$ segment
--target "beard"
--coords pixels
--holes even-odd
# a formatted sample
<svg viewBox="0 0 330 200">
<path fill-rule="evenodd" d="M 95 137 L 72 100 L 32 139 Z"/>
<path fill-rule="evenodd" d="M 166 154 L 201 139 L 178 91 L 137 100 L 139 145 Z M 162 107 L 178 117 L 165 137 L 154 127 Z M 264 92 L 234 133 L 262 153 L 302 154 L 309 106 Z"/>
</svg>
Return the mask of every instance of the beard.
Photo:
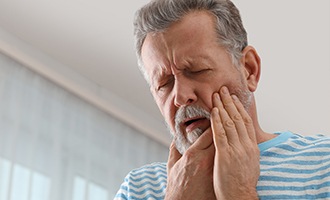
<svg viewBox="0 0 330 200">
<path fill-rule="evenodd" d="M 197 128 L 190 132 L 186 133 L 185 132 L 181 127 L 183 121 L 188 118 L 193 118 L 198 117 L 205 118 L 209 120 L 210 118 L 210 112 L 198 106 L 194 105 L 189 105 L 187 106 L 183 106 L 178 109 L 175 115 L 175 129 L 173 132 L 171 128 L 169 128 L 169 124 L 167 122 L 167 125 L 173 137 L 177 150 L 183 155 L 190 146 L 206 131 L 201 128 Z M 252 101 L 252 92 L 251 92 L 247 89 L 242 89 L 240 88 L 235 90 L 235 93 L 243 105 L 246 111 L 247 110 L 248 110 L 251 105 Z"/>
<path fill-rule="evenodd" d="M 204 109 L 198 106 L 194 105 L 187 105 L 189 106 L 180 107 L 177 111 L 175 117 L 175 133 L 173 134 L 176 147 L 178 151 L 182 154 L 201 136 L 204 131 L 200 128 L 197 128 L 192 131 L 185 134 L 184 135 L 184 130 L 182 130 L 181 125 L 184 120 L 188 118 L 193 118 L 198 117 L 205 118 L 209 120 L 210 118 L 210 113 Z"/>
</svg>

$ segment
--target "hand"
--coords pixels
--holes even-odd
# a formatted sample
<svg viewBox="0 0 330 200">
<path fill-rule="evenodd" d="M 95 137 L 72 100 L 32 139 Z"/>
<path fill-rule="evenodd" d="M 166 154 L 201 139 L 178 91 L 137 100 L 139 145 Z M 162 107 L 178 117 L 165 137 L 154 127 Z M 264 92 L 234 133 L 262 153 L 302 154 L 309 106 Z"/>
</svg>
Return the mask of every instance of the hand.
<svg viewBox="0 0 330 200">
<path fill-rule="evenodd" d="M 212 132 L 210 128 L 203 133 L 200 137 L 182 156 L 177 150 L 173 141 L 170 148 L 168 163 L 167 167 L 168 175 L 166 192 L 165 199 L 170 200 L 181 200 L 185 199 L 189 200 L 193 199 L 204 200 L 202 199 L 209 200 L 216 199 L 215 196 L 213 186 L 213 175 L 214 155 L 215 151 L 213 143 Z"/>
<path fill-rule="evenodd" d="M 258 199 L 256 189 L 256 187 L 260 172 L 259 158 L 260 154 L 257 144 L 254 127 L 250 117 L 236 96 L 231 97 L 226 87 L 223 87 L 220 92 L 221 100 L 218 92 L 213 95 L 214 107 L 211 114 L 211 124 L 215 149 L 214 172 L 214 189 L 217 199 L 241 199 Z"/>
</svg>

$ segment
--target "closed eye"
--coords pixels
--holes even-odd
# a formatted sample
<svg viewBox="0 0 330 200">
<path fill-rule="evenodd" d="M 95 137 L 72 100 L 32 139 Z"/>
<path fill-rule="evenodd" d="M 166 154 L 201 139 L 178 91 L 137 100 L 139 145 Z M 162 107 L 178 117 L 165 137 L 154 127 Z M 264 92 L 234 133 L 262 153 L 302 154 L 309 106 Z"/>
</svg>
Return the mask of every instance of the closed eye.
<svg viewBox="0 0 330 200">
<path fill-rule="evenodd" d="M 172 75 L 172 77 L 160 84 L 159 85 L 156 89 L 157 91 L 161 91 L 165 89 L 170 86 L 171 86 L 172 82 L 174 81 L 174 77 Z"/>
<path fill-rule="evenodd" d="M 202 69 L 200 70 L 195 70 L 197 71 L 192 70 L 188 70 L 186 71 L 187 75 L 198 75 L 203 74 L 209 71 L 211 69 Z"/>
<path fill-rule="evenodd" d="M 207 69 L 202 69 L 204 70 L 192 71 L 190 72 L 196 74 L 201 73 L 207 71 Z"/>
</svg>

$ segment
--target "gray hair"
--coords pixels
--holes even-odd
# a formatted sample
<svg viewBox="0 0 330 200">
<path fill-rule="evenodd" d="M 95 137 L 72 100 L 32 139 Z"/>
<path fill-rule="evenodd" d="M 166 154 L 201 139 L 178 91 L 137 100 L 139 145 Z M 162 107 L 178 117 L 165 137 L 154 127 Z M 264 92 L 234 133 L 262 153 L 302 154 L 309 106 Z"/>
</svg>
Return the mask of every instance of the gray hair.
<svg viewBox="0 0 330 200">
<path fill-rule="evenodd" d="M 173 23 L 179 21 L 184 16 L 190 12 L 198 10 L 204 10 L 209 12 L 215 16 L 217 24 L 216 25 L 216 29 L 219 40 L 219 44 L 223 46 L 232 57 L 232 62 L 238 67 L 239 61 L 242 55 L 241 52 L 247 45 L 247 34 L 243 26 L 239 11 L 230 0 L 153 0 L 136 12 L 134 23 L 134 33 L 136 45 L 136 52 L 138 60 L 138 65 L 146 80 L 149 81 L 148 75 L 146 74 L 141 57 L 141 51 L 143 43 L 148 33 L 155 33 L 164 31 L 167 28 Z"/>
</svg>

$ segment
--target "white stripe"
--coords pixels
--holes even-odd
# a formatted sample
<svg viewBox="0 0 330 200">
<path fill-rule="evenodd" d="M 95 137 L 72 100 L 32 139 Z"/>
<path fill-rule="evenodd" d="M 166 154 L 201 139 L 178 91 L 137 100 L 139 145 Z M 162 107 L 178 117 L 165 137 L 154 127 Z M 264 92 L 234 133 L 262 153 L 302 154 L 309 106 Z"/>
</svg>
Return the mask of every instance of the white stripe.
<svg viewBox="0 0 330 200">
<path fill-rule="evenodd" d="M 301 187 L 311 185 L 320 185 L 328 181 L 330 181 L 330 177 L 326 177 L 328 178 L 315 180 L 304 182 L 291 182 L 273 181 L 269 180 L 259 181 L 257 185 L 260 186 L 286 186 L 286 185 L 290 186 Z"/>
<path fill-rule="evenodd" d="M 166 175 L 166 165 L 161 163 L 153 164 L 143 166 L 143 167 L 132 170 L 131 173 L 132 174 L 134 175 L 138 173 L 149 172 L 153 173 L 158 172 L 165 173 Z"/>
<path fill-rule="evenodd" d="M 155 187 L 150 184 L 146 184 L 144 183 L 145 185 L 141 187 L 139 187 L 137 188 L 131 185 L 128 186 L 136 192 L 140 192 L 144 190 L 144 189 L 148 189 L 159 190 L 165 188 L 166 184 L 166 180 L 165 183 L 163 180 L 158 187 Z"/>
<path fill-rule="evenodd" d="M 166 179 L 164 178 L 157 178 L 156 180 L 152 180 L 149 178 L 148 177 L 144 178 L 140 177 L 143 178 L 139 181 L 134 181 L 131 179 L 128 181 L 130 182 L 134 184 L 134 185 L 138 185 L 143 184 L 148 181 L 149 182 L 152 184 L 158 184 L 163 181 L 167 182 L 166 181 Z M 156 175 L 155 177 L 157 177 Z"/>
<path fill-rule="evenodd" d="M 161 175 L 167 176 L 165 175 L 167 175 L 166 171 L 161 170 L 156 168 L 156 169 L 141 170 L 139 171 L 132 172 L 131 175 L 133 178 L 136 178 L 147 175 L 151 176 L 155 176 L 157 177 Z"/>
<path fill-rule="evenodd" d="M 291 190 L 270 190 L 258 191 L 258 193 L 260 196 L 265 195 L 290 195 L 294 196 L 299 195 L 303 195 L 307 194 L 311 195 L 315 195 L 327 192 L 329 193 L 330 191 L 329 187 L 325 187 L 317 190 L 310 190 L 312 189 L 299 191 Z"/>
<path fill-rule="evenodd" d="M 321 157 L 319 156 L 295 156 L 295 154 L 289 155 L 291 154 L 286 154 L 285 155 L 290 156 L 292 156 L 287 158 L 275 157 L 261 156 L 261 161 L 274 162 L 280 162 L 292 160 L 312 161 L 319 161 Z M 329 155 L 323 156 L 322 155 L 322 159 L 330 159 L 330 153 L 329 151 Z M 275 153 L 280 153 L 279 151 Z M 280 152 L 282 153 L 283 155 L 283 152 Z"/>
<path fill-rule="evenodd" d="M 289 150 L 282 148 L 277 147 L 273 147 L 272 151 L 271 152 L 284 154 L 293 155 L 297 155 L 303 153 L 315 153 L 315 149 L 317 149 L 318 152 L 329 152 L 330 154 L 330 148 L 328 147 L 313 148 L 303 149 L 301 151 L 293 152 Z"/>
<path fill-rule="evenodd" d="M 329 144 L 329 140 L 321 140 L 321 139 L 313 141 L 305 140 L 305 139 L 303 140 L 297 140 L 304 143 L 307 144 L 306 146 L 300 145 L 294 142 L 294 141 L 290 141 L 290 142 L 285 145 L 288 145 L 298 149 L 303 149 L 316 145 L 325 144 Z M 296 139 L 295 142 L 296 141 L 297 141 Z"/>
<path fill-rule="evenodd" d="M 138 195 L 134 193 L 130 193 L 130 196 L 133 197 L 137 198 L 138 199 L 146 199 L 144 198 L 148 195 L 154 195 L 156 197 L 162 197 L 164 195 L 164 191 L 160 192 L 161 193 L 156 193 L 150 190 L 149 190 L 145 193 L 140 194 L 142 195 Z"/>
<path fill-rule="evenodd" d="M 261 164 L 260 167 L 261 169 L 265 170 L 269 170 L 273 168 L 289 168 L 299 170 L 314 170 L 320 168 L 324 166 L 330 165 L 330 159 L 329 161 L 320 163 L 321 164 L 315 165 L 308 165 L 290 164 L 291 163 L 286 164 L 282 164 L 266 165 Z"/>
<path fill-rule="evenodd" d="M 329 172 L 329 168 L 327 169 L 322 170 L 309 174 L 303 174 L 286 172 L 268 171 L 261 171 L 260 176 L 274 176 L 284 178 L 305 178 L 310 178 L 327 173 Z"/>
</svg>

